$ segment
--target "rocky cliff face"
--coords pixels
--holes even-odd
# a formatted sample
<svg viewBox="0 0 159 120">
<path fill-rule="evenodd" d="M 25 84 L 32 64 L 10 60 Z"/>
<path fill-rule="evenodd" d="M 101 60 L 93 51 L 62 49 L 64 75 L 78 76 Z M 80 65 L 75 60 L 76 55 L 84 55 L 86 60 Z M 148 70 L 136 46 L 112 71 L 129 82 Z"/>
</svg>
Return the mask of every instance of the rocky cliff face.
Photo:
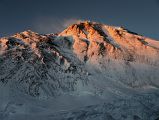
<svg viewBox="0 0 159 120">
<path fill-rule="evenodd" d="M 159 42 L 142 36 L 132 32 L 122 27 L 118 27 L 110 26 L 94 22 L 85 21 L 70 26 L 62 32 L 58 34 L 48 34 L 44 35 L 29 31 L 21 32 L 9 37 L 0 38 L 0 89 L 2 90 L 1 94 L 4 94 L 3 88 L 5 89 L 5 93 L 9 95 L 9 103 L 11 99 L 13 104 L 2 105 L 2 114 L 0 111 L 0 118 L 7 119 L 4 114 L 8 117 L 10 113 L 3 112 L 13 106 L 22 108 L 13 102 L 23 99 L 18 95 L 24 96 L 29 102 L 22 100 L 18 102 L 22 102 L 29 111 L 22 113 L 30 114 L 30 112 L 34 107 L 29 104 L 34 104 L 29 100 L 31 95 L 36 102 L 34 108 L 39 101 L 48 106 L 48 109 L 53 109 L 48 104 L 52 105 L 53 104 L 49 101 L 56 98 L 63 102 L 56 102 L 57 111 L 68 108 L 67 103 L 72 110 L 75 103 L 84 106 L 92 105 L 90 110 L 89 106 L 83 109 L 89 114 L 84 116 L 81 109 L 76 110 L 78 114 L 75 113 L 71 110 L 72 119 L 91 119 L 93 115 L 97 115 L 94 119 L 128 119 L 141 119 L 148 120 L 157 118 L 159 107 L 157 108 L 159 79 L 158 80 L 159 68 Z M 67 119 L 68 113 L 68 109 L 66 112 L 56 114 L 60 118 L 56 118 L 52 115 L 52 119 Z M 109 106 L 111 103 L 112 111 L 108 110 L 105 106 Z M 67 97 L 67 99 L 63 109 L 60 104 L 64 102 Z M 135 109 L 141 112 L 131 111 L 134 110 L 134 106 L 141 106 Z M 44 100 L 48 100 L 47 105 L 42 102 Z M 117 114 L 118 108 L 120 108 L 121 113 Z M 15 115 L 15 119 L 19 119 L 16 113 Z M 86 98 L 84 103 L 81 98 Z M 129 115 L 125 112 L 129 110 Z M 119 101 L 120 105 L 115 102 Z M 40 109 L 44 109 L 40 105 Z M 100 104 L 100 107 L 95 105 Z M 37 116 L 32 116 L 32 119 Z M 4 101 L 2 98 L 2 104 Z M 128 108 L 124 108 L 125 105 Z M 79 115 L 82 118 L 78 118 Z"/>
<path fill-rule="evenodd" d="M 81 66 L 76 66 L 77 63 L 78 65 L 78 60 L 68 48 L 70 47 L 71 43 L 67 38 L 63 39 L 56 36 L 54 36 L 40 35 L 31 31 L 24 31 L 26 32 L 18 33 L 8 38 L 3 38 L 0 40 L 1 42 L 1 82 L 6 84 L 11 82 L 16 84 L 14 85 L 22 90 L 22 91 L 34 96 L 41 95 L 43 95 L 43 93 L 48 96 L 53 96 L 57 93 L 59 95 L 60 91 L 64 91 L 75 90 L 74 85 L 79 78 L 80 78 L 79 73 L 80 70 L 80 75 L 85 76 L 82 72 Z M 64 51 L 66 50 L 61 47 L 63 47 L 66 46 L 66 49 L 70 51 Z M 68 55 L 70 54 L 71 56 Z"/>
</svg>

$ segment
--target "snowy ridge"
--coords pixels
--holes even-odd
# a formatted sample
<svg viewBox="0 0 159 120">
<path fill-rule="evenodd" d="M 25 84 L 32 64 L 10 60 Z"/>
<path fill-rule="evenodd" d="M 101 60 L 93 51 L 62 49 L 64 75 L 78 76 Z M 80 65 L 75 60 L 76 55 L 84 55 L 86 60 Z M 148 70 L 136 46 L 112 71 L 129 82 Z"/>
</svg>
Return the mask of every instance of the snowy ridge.
<svg viewBox="0 0 159 120">
<path fill-rule="evenodd" d="M 0 38 L 0 95 L 2 99 L 0 99 L 0 119 L 5 120 L 24 120 L 28 119 L 51 120 L 71 120 L 124 120 L 157 120 L 159 117 L 158 111 L 159 111 L 158 101 L 159 97 L 159 81 L 158 77 L 159 71 L 159 42 L 139 35 L 128 30 L 122 27 L 115 27 L 94 22 L 84 21 L 70 26 L 60 33 L 58 34 L 39 34 L 29 30 L 14 35 L 9 37 Z"/>
</svg>

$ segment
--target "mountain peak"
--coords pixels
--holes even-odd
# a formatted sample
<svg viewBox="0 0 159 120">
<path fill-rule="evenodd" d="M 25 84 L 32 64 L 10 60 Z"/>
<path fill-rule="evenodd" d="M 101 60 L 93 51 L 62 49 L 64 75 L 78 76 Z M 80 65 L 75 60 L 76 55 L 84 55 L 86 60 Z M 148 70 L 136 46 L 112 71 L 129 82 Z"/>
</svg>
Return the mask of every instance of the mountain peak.
<svg viewBox="0 0 159 120">
<path fill-rule="evenodd" d="M 105 30 L 103 29 L 107 29 L 107 30 L 111 29 L 117 32 L 126 32 L 131 34 L 138 35 L 137 33 L 133 32 L 122 26 L 116 27 L 117 26 L 112 26 L 100 23 L 89 21 L 85 20 L 87 21 L 82 21 L 78 22 L 75 24 L 71 25 L 67 28 L 61 33 L 59 34 L 61 35 L 67 33 L 74 32 L 74 34 L 80 34 L 81 31 L 81 33 L 83 32 L 85 34 L 91 31 L 93 32 L 97 32 L 102 34 L 103 36 L 102 32 L 103 34 Z M 106 33 L 105 34 L 106 36 Z"/>
<path fill-rule="evenodd" d="M 18 33 L 14 34 L 13 37 L 19 37 L 23 39 L 23 38 L 27 38 L 39 36 L 39 34 L 30 30 L 28 30 Z"/>
<path fill-rule="evenodd" d="M 139 59 L 135 59 L 139 56 L 146 56 L 146 60 L 142 60 L 140 59 L 140 61 L 145 62 L 150 58 L 157 59 L 158 57 L 158 52 L 159 48 L 158 41 L 155 41 L 144 37 L 128 30 L 123 27 L 117 27 L 106 25 L 101 23 L 86 21 L 81 21 L 77 23 L 70 26 L 62 32 L 56 35 L 54 34 L 42 35 L 37 33 L 30 30 L 25 31 L 14 35 L 5 39 L 10 42 L 15 44 L 20 44 L 20 41 L 24 43 L 25 45 L 29 45 L 34 50 L 38 51 L 37 45 L 42 42 L 47 42 L 48 40 L 55 44 L 58 42 L 58 46 L 68 46 L 65 44 L 68 44 L 69 48 L 73 48 L 73 52 L 79 57 L 79 59 L 86 62 L 87 61 L 97 61 L 101 58 L 121 59 L 129 61 L 135 60 L 139 60 Z M 0 41 L 8 46 L 8 42 L 4 42 L 5 40 L 0 39 Z M 70 44 L 70 36 L 72 39 L 72 44 Z M 64 40 L 61 40 L 63 36 Z M 57 40 L 54 39 L 59 39 Z"/>
<path fill-rule="evenodd" d="M 136 54 L 135 58 L 138 54 L 149 57 L 153 55 L 155 55 L 152 57 L 156 57 L 158 53 L 155 49 L 158 51 L 158 48 L 151 44 L 148 39 L 136 33 L 130 31 L 123 27 L 119 27 L 111 26 L 99 23 L 87 21 L 84 21 L 77 23 L 70 26 L 58 35 L 67 37 L 68 36 L 72 36 L 74 40 L 74 46 L 73 44 L 74 52 L 83 59 L 86 58 L 95 57 L 92 59 L 97 59 L 100 55 L 114 58 L 129 59 L 128 55 L 129 56 L 133 56 Z M 150 53 L 155 52 L 152 54 Z"/>
<path fill-rule="evenodd" d="M 14 38 L 19 39 L 27 44 L 30 44 L 34 42 L 39 42 L 47 39 L 48 38 L 44 35 L 39 34 L 30 30 L 27 30 L 19 33 L 17 33 L 10 37 Z"/>
</svg>

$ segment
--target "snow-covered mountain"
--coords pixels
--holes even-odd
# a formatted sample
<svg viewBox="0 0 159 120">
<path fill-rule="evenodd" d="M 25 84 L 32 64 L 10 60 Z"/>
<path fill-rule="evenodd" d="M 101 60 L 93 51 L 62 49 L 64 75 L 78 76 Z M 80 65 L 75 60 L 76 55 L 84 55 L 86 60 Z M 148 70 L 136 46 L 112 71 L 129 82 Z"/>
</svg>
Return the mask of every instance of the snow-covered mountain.
<svg viewBox="0 0 159 120">
<path fill-rule="evenodd" d="M 159 120 L 159 41 L 144 37 L 128 30 L 122 27 L 116 27 L 94 22 L 84 21 L 72 25 L 60 33 L 56 34 L 39 34 L 28 30 L 9 37 L 0 38 L 0 116 L 0 120 L 52 120 Z"/>
</svg>

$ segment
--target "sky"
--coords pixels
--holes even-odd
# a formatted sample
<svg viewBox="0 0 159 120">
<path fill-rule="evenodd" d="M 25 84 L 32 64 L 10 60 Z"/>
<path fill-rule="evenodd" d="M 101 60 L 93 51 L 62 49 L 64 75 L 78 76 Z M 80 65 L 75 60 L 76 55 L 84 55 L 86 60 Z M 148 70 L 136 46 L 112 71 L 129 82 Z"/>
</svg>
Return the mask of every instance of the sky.
<svg viewBox="0 0 159 120">
<path fill-rule="evenodd" d="M 0 0 L 0 37 L 4 36 L 8 36 L 18 32 L 21 32 L 29 29 L 30 30 L 41 33 L 56 33 L 61 31 L 65 29 L 69 25 L 79 20 L 87 20 L 94 21 L 116 26 L 123 26 L 128 29 L 132 31 L 136 32 L 145 36 L 159 40 L 159 0 Z"/>
</svg>

